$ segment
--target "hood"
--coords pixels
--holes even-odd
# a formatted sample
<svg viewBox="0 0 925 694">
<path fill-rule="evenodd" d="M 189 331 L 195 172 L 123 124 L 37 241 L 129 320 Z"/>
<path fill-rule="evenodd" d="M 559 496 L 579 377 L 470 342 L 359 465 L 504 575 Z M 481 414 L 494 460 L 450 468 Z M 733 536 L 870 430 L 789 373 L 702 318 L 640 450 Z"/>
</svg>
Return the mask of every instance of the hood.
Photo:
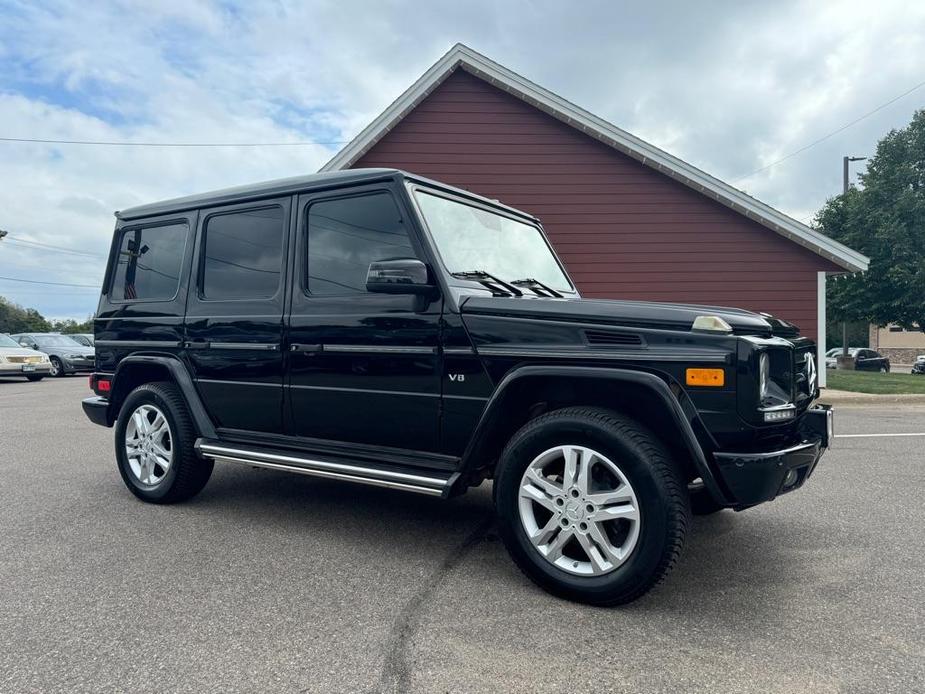
<svg viewBox="0 0 925 694">
<path fill-rule="evenodd" d="M 43 351 L 19 347 L 4 347 L 0 346 L 0 356 L 5 357 L 17 357 L 40 356 L 47 356 Z"/>
<path fill-rule="evenodd" d="M 45 346 L 39 345 L 39 351 L 48 353 L 65 354 L 78 354 L 84 356 L 95 356 L 95 349 L 78 343 L 73 344 L 75 345 L 67 345 L 63 346 L 55 345 L 47 345 Z"/>
<path fill-rule="evenodd" d="M 732 327 L 735 334 L 791 337 L 800 334 L 797 327 L 787 322 L 768 315 L 735 308 L 700 305 L 637 301 L 566 298 L 560 299 L 521 297 L 517 298 L 470 296 L 463 303 L 461 309 L 464 314 L 501 315 L 551 320 L 573 321 L 644 328 L 690 331 L 696 317 L 703 315 L 719 316 Z"/>
</svg>

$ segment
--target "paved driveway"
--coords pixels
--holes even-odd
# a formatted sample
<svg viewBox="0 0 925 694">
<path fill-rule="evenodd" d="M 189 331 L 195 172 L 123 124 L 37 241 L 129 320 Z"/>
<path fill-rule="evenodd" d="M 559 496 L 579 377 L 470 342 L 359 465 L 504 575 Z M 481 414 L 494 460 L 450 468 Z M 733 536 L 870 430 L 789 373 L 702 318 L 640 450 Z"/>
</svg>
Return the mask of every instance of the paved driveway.
<svg viewBox="0 0 925 694">
<path fill-rule="evenodd" d="M 850 438 L 838 441 L 807 488 L 758 509 L 697 519 L 681 563 L 666 582 L 637 603 L 621 609 L 596 609 L 563 602 L 538 590 L 517 571 L 492 531 L 487 487 L 447 503 L 397 492 L 237 467 L 218 467 L 205 491 L 194 502 L 172 507 L 145 506 L 124 490 L 113 463 L 111 432 L 86 422 L 78 405 L 86 389 L 84 377 L 36 383 L 0 382 L 0 691 L 85 691 L 534 692 L 905 692 L 925 691 L 925 451 L 925 437 Z M 838 425 L 839 433 L 925 432 L 925 406 L 898 409 L 843 409 Z"/>
</svg>

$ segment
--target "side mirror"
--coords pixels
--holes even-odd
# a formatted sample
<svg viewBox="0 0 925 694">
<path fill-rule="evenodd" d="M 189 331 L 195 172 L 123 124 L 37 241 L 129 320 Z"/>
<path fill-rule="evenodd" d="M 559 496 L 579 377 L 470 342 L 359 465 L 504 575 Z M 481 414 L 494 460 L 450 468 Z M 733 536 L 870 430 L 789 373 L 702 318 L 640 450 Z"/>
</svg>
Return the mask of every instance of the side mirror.
<svg viewBox="0 0 925 694">
<path fill-rule="evenodd" d="M 418 259 L 400 258 L 377 261 L 369 265 L 366 284 L 367 291 L 373 293 L 424 295 L 432 293 L 436 287 L 430 281 L 427 265 Z"/>
</svg>

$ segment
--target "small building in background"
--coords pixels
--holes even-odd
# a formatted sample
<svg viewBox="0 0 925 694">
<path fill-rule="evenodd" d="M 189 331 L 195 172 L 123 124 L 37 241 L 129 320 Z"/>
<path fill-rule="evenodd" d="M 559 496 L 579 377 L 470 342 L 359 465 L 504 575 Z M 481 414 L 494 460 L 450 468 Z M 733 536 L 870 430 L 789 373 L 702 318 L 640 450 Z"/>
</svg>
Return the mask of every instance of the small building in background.
<svg viewBox="0 0 925 694">
<path fill-rule="evenodd" d="M 925 333 L 918 329 L 908 330 L 896 325 L 889 325 L 882 327 L 871 325 L 869 346 L 889 358 L 893 364 L 912 364 L 918 355 L 925 355 Z"/>
</svg>

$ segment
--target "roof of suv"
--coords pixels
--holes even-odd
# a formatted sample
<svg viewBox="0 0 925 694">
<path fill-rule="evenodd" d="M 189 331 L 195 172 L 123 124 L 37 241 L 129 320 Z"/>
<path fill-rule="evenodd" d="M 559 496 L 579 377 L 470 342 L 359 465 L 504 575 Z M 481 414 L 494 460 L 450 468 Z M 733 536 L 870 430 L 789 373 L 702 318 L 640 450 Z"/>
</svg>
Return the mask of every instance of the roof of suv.
<svg viewBox="0 0 925 694">
<path fill-rule="evenodd" d="M 129 220 L 224 204 L 269 198 L 314 189 L 319 189 L 392 178 L 399 176 L 454 192 L 464 196 L 481 200 L 486 203 L 506 209 L 523 217 L 534 219 L 531 215 L 507 206 L 501 203 L 455 187 L 396 169 L 382 168 L 365 168 L 312 174 L 232 187 L 143 205 L 116 212 L 117 219 Z"/>
</svg>

